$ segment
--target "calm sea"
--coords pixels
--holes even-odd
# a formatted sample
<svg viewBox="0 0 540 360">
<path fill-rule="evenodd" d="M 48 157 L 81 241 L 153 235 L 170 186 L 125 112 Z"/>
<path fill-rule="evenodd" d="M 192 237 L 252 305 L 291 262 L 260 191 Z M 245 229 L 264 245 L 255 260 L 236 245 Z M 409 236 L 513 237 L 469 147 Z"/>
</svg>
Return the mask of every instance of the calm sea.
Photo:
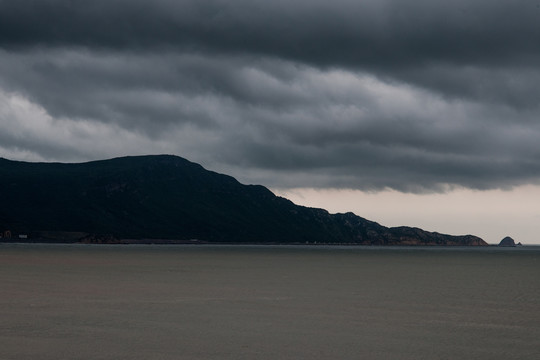
<svg viewBox="0 0 540 360">
<path fill-rule="evenodd" d="M 540 359 L 540 248 L 403 248 L 248 246 L 144 246 L 12 245 L 0 244 L 0 359 L 131 359 L 393 359 Z"/>
</svg>

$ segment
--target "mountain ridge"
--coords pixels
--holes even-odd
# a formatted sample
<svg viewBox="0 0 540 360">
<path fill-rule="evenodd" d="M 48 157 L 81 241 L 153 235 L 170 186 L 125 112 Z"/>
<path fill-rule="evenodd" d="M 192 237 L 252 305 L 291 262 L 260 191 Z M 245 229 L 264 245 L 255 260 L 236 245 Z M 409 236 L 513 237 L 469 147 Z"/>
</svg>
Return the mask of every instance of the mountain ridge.
<svg viewBox="0 0 540 360">
<path fill-rule="evenodd" d="M 195 239 L 202 242 L 219 243 L 312 243 L 379 245 L 487 245 L 482 239 L 471 235 L 454 236 L 425 231 L 414 227 L 386 227 L 351 213 L 330 214 L 327 210 L 297 205 L 285 198 L 277 196 L 263 185 L 244 185 L 231 176 L 207 170 L 199 164 L 174 155 L 145 155 L 123 157 L 79 163 L 42 163 L 16 161 L 0 158 L 0 231 L 8 230 L 33 237 L 43 237 L 44 233 L 69 233 L 88 234 L 76 241 L 98 241 L 111 242 L 123 239 L 157 239 L 187 241 Z"/>
</svg>

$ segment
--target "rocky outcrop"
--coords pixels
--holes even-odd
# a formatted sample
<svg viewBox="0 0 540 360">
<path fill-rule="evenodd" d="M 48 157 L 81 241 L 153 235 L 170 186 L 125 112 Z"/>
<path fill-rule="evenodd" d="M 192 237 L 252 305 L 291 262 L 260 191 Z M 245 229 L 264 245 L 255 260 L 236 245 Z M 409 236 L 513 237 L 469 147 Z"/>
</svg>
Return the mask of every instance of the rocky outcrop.
<svg viewBox="0 0 540 360">
<path fill-rule="evenodd" d="M 498 246 L 507 247 L 515 247 L 516 245 L 515 241 L 510 237 L 508 236 L 504 238 L 500 241 L 500 242 Z"/>
</svg>

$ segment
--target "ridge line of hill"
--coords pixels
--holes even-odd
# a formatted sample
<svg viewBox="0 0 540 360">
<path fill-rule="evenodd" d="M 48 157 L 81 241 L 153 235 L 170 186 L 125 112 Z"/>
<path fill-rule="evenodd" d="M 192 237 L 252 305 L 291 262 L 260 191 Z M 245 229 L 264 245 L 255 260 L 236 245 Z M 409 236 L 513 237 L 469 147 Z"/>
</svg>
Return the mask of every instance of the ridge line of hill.
<svg viewBox="0 0 540 360">
<path fill-rule="evenodd" d="M 471 235 L 455 236 L 426 231 L 415 227 L 386 227 L 351 213 L 330 214 L 327 210 L 296 205 L 289 200 L 275 195 L 266 187 L 259 185 L 243 185 L 233 177 L 204 169 L 201 165 L 174 155 L 143 155 L 76 163 L 36 163 L 0 159 L 0 234 L 8 230 L 13 234 L 26 235 L 28 239 L 63 242 L 121 242 L 131 238 L 134 243 L 154 238 L 166 242 L 188 242 L 192 241 L 212 243 L 278 243 L 282 244 L 303 243 L 352 244 L 371 245 L 488 245 L 481 238 Z"/>
</svg>

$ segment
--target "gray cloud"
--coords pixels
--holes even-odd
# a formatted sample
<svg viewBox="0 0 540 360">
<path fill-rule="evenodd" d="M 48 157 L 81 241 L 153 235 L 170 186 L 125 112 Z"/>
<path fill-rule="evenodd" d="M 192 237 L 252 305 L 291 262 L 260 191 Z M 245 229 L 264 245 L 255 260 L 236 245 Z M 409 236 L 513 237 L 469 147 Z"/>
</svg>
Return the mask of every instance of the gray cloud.
<svg viewBox="0 0 540 360">
<path fill-rule="evenodd" d="M 210 1 L 24 1 L 0 1 L 0 145 L 0 156 L 25 159 L 73 161 L 139 153 L 173 152 L 246 181 L 278 187 L 336 187 L 375 190 L 391 188 L 403 191 L 443 191 L 455 185 L 479 189 L 502 188 L 540 181 L 540 101 L 540 77 L 538 43 L 540 39 L 540 3 L 532 1 L 497 2 L 369 1 L 306 2 Z"/>
<path fill-rule="evenodd" d="M 137 0 L 95 1 L 43 0 L 38 2 L 30 0 L 0 1 L 0 43 L 6 46 L 86 46 L 94 48 L 121 48 L 141 50 L 167 48 L 213 52 L 248 53 L 279 57 L 310 64 L 359 66 L 368 64 L 374 66 L 412 65 L 442 62 L 473 64 L 503 64 L 518 61 L 535 65 L 538 58 L 536 48 L 540 34 L 540 8 L 535 0 L 502 1 L 496 2 L 485 0 L 444 2 L 440 1 L 414 0 L 405 2 L 397 0 L 379 1 L 297 1 L 293 2 L 252 0 L 221 1 L 217 0 L 179 1 L 161 0 L 145 1 Z"/>
</svg>

